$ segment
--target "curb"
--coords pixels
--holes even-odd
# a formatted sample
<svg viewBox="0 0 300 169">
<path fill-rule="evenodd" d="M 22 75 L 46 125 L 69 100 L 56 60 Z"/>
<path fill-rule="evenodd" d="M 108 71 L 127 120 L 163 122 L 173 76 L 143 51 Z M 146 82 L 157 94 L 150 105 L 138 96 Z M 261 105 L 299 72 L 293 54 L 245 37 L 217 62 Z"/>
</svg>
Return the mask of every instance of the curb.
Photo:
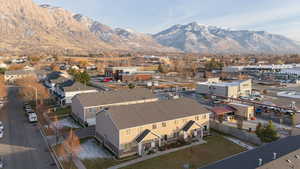
<svg viewBox="0 0 300 169">
<path fill-rule="evenodd" d="M 43 138 L 47 145 L 49 151 L 53 160 L 58 168 L 60 169 L 64 169 L 62 165 L 59 160 L 58 160 L 56 155 L 52 148 L 49 144 L 46 137 L 43 132 L 39 124 L 38 123 L 38 127 L 41 134 Z"/>
</svg>

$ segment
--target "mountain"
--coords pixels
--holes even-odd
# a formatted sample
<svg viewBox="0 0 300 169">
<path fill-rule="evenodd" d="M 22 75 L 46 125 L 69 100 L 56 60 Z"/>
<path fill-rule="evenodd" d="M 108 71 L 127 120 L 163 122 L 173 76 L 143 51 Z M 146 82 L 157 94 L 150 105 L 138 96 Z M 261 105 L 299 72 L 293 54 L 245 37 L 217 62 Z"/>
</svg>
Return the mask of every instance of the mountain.
<svg viewBox="0 0 300 169">
<path fill-rule="evenodd" d="M 186 52 L 201 53 L 292 53 L 300 51 L 300 45 L 294 41 L 280 35 L 271 34 L 263 31 L 234 30 L 220 28 L 213 26 L 201 25 L 195 22 L 185 25 L 175 25 L 170 28 L 158 33 L 152 36 L 161 44 L 165 46 L 173 47 Z"/>
<path fill-rule="evenodd" d="M 43 5 L 39 6 L 31 0 L 1 0 L 0 7 L 0 52 L 11 51 L 22 53 L 39 52 L 37 51 L 68 52 L 76 52 L 92 53 L 107 50 L 127 50 L 150 51 L 154 50 L 159 51 L 178 51 L 172 48 L 165 47 L 156 42 L 151 36 L 133 31 L 119 28 L 117 29 L 113 29 L 108 26 L 81 15 L 72 13 L 62 8 L 54 7 L 47 5 Z"/>
</svg>

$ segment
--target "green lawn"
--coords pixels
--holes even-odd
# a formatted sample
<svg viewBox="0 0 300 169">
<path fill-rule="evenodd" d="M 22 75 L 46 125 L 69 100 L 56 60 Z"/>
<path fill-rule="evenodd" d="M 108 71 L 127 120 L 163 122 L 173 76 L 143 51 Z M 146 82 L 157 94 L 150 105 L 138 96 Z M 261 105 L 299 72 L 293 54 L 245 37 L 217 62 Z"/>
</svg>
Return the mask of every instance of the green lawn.
<svg viewBox="0 0 300 169">
<path fill-rule="evenodd" d="M 130 157 L 128 158 L 119 160 L 113 159 L 90 159 L 82 160 L 83 163 L 87 169 L 105 169 L 112 166 L 117 165 L 121 163 L 135 159 L 137 157 Z"/>
<path fill-rule="evenodd" d="M 55 115 L 59 117 L 63 116 L 67 116 L 71 114 L 71 107 L 67 107 L 63 108 L 57 108 L 56 111 L 55 111 L 51 113 L 50 112 L 50 116 L 54 116 Z"/>
<path fill-rule="evenodd" d="M 241 152 L 245 151 L 245 149 L 225 139 L 219 135 L 214 135 L 216 136 L 211 136 L 207 138 L 207 144 L 203 144 L 168 154 L 144 161 L 128 167 L 122 169 L 152 169 L 156 168 L 173 169 L 182 169 L 184 164 L 189 164 L 191 168 L 196 168 L 201 167 L 208 164 L 225 158 Z"/>
</svg>

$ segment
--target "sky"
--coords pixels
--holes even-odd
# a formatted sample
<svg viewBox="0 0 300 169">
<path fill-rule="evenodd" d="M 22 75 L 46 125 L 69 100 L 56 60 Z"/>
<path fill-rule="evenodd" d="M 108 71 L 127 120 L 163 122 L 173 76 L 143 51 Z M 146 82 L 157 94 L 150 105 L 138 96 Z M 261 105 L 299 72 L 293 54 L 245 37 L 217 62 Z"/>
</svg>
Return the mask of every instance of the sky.
<svg viewBox="0 0 300 169">
<path fill-rule="evenodd" d="M 49 4 L 55 6 L 62 7 L 75 13 L 79 13 L 97 20 L 102 23 L 115 28 L 118 27 L 132 29 L 140 32 L 149 33 L 157 33 L 175 24 L 186 24 L 192 22 L 197 22 L 201 24 L 217 26 L 234 29 L 260 30 L 283 35 L 295 40 L 300 41 L 300 0 L 33 0 L 40 4 Z"/>
</svg>

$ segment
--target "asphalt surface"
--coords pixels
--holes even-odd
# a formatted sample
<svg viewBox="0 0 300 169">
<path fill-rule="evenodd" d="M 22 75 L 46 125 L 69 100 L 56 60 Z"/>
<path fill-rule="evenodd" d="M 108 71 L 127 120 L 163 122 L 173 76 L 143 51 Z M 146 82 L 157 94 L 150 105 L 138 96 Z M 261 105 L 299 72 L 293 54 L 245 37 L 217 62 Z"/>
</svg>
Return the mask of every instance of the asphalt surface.
<svg viewBox="0 0 300 169">
<path fill-rule="evenodd" d="M 4 158 L 5 169 L 57 169 L 56 165 L 52 159 L 45 142 L 36 124 L 29 123 L 26 117 L 22 107 L 22 102 L 16 97 L 17 90 L 10 87 L 9 92 L 8 101 L 4 107 L 0 111 L 0 119 L 4 125 L 4 137 L 0 141 L 0 156 Z"/>
</svg>

